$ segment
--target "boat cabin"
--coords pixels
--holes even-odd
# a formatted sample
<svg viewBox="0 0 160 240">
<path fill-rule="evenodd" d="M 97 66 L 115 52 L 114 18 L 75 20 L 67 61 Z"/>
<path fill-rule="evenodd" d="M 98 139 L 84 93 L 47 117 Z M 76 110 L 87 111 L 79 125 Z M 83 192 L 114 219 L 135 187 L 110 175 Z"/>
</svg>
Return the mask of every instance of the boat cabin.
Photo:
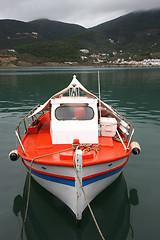
<svg viewBox="0 0 160 240">
<path fill-rule="evenodd" d="M 74 139 L 78 139 L 81 144 L 99 144 L 99 136 L 106 137 L 113 137 L 116 135 L 118 126 L 121 131 L 123 131 L 127 136 L 129 131 L 129 127 L 128 123 L 124 122 L 110 106 L 104 103 L 94 95 L 84 88 L 76 78 L 75 74 L 72 81 L 69 86 L 51 97 L 47 102 L 37 108 L 29 117 L 30 118 L 41 112 L 50 106 L 50 132 L 52 144 L 73 144 Z"/>
<path fill-rule="evenodd" d="M 97 103 L 97 99 L 85 97 L 68 97 L 64 96 L 59 98 L 55 98 L 51 100 L 51 116 L 50 129 L 52 141 L 52 144 L 72 144 L 74 139 L 79 139 L 80 143 L 98 143 L 98 116 Z"/>
</svg>

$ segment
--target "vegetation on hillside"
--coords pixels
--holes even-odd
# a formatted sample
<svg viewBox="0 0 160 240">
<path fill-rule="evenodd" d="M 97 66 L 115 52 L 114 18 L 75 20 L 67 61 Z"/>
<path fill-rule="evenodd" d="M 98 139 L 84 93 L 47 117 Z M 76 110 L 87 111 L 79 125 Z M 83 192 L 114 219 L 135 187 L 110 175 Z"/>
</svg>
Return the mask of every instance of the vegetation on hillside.
<svg viewBox="0 0 160 240">
<path fill-rule="evenodd" d="M 50 42 L 40 43 L 30 44 L 18 47 L 16 47 L 16 51 L 17 51 L 22 54 L 27 53 L 31 55 L 33 55 L 39 58 L 43 58 L 44 61 L 59 62 L 69 61 L 76 62 L 80 60 L 80 51 L 78 51 L 78 43 L 69 41 L 62 40 L 60 41 Z"/>
<path fill-rule="evenodd" d="M 105 62 L 116 59 L 126 59 L 141 60 L 145 58 L 160 58 L 160 9 L 151 11 L 137 12 L 131 13 L 89 29 L 86 29 L 78 25 L 58 22 L 45 19 L 37 20 L 27 23 L 11 20 L 0 20 L 0 26 L 1 30 L 0 43 L 1 48 L 5 46 L 7 48 L 13 47 L 17 53 L 18 59 L 23 61 L 24 57 L 29 55 L 35 57 L 37 62 L 80 62 L 78 63 L 86 62 L 101 61 Z M 87 53 L 80 51 L 82 49 L 88 49 Z M 101 56 L 101 59 L 97 60 L 97 56 Z M 31 58 L 27 57 L 28 62 Z"/>
</svg>

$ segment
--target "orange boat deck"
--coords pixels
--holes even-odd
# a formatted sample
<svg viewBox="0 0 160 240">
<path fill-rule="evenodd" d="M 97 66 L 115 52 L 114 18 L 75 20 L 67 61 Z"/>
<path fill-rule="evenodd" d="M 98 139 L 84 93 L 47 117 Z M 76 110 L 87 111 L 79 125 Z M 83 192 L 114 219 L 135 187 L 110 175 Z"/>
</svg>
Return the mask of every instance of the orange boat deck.
<svg viewBox="0 0 160 240">
<path fill-rule="evenodd" d="M 50 165 L 69 166 L 73 166 L 73 159 L 74 151 L 71 144 L 52 144 L 50 132 L 50 122 L 49 117 L 45 116 L 45 120 L 43 117 L 41 120 L 42 125 L 37 133 L 27 134 L 25 135 L 22 141 L 26 154 L 23 153 L 21 146 L 19 146 L 18 151 L 20 156 L 27 161 L 31 161 L 35 158 L 44 155 L 52 154 L 46 157 L 41 157 L 34 160 L 35 163 Z M 131 152 L 131 147 L 129 150 L 125 150 L 121 142 L 114 141 L 112 137 L 99 137 L 100 149 L 97 153 L 93 150 L 89 151 L 91 152 L 84 151 L 82 156 L 83 162 L 83 166 L 93 165 L 108 162 L 115 161 L 123 158 L 128 156 Z M 67 149 L 71 149 L 61 153 L 56 153 L 64 150 Z M 125 144 L 127 145 L 127 141 Z"/>
</svg>

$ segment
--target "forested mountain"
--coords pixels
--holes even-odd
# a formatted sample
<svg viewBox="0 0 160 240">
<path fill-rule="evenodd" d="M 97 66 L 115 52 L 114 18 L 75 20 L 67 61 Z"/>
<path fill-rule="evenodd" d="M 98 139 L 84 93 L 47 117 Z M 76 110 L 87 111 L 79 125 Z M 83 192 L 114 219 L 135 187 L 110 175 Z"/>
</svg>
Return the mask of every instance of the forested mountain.
<svg viewBox="0 0 160 240">
<path fill-rule="evenodd" d="M 82 32 L 85 31 L 85 28 L 81 26 L 74 24 L 70 24 L 57 21 L 54 21 L 46 19 L 40 19 L 33 21 L 29 22 L 25 22 L 14 20 L 0 20 L 0 48 L 9 48 L 24 44 L 38 42 L 42 42 L 59 40 L 64 38 L 73 36 L 74 35 Z"/>
<path fill-rule="evenodd" d="M 153 9 L 155 10 L 145 11 L 133 12 L 115 19 L 99 25 L 89 29 L 94 32 L 99 33 L 106 39 L 107 39 L 114 44 L 115 44 L 115 49 L 119 50 L 121 49 L 137 53 L 140 52 L 149 51 L 151 52 L 160 51 L 160 9 Z"/>
<path fill-rule="evenodd" d="M 121 16 L 115 19 L 98 25 L 94 27 L 90 28 L 90 30 L 99 31 L 99 32 L 102 31 L 106 33 L 112 33 L 124 31 L 126 32 L 135 31 L 143 31 L 149 29 L 156 29 L 160 28 L 160 9 L 155 9 L 148 11 L 144 11 L 132 12 L 128 14 Z"/>
<path fill-rule="evenodd" d="M 90 55 L 101 53 L 109 58 L 111 57 L 122 58 L 137 58 L 141 59 L 146 58 L 160 58 L 160 9 L 156 9 L 148 11 L 133 12 L 109 21 L 87 29 L 81 26 L 75 24 L 71 24 L 48 20 L 49 19 L 41 19 L 29 22 L 25 22 L 13 20 L 0 20 L 0 28 L 1 32 L 0 37 L 0 49 L 9 48 L 15 48 L 17 53 L 21 55 L 26 54 L 32 55 L 39 58 L 42 61 L 55 61 L 59 62 L 70 61 L 83 61 L 82 60 L 90 61 Z M 83 53 L 79 51 L 82 49 L 87 49 L 88 53 Z"/>
</svg>

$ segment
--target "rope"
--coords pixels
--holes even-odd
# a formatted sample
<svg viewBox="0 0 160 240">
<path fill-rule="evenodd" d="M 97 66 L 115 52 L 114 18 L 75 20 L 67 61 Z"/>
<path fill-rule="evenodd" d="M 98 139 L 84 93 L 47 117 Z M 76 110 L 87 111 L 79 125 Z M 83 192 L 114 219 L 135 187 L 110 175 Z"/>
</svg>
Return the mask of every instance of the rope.
<svg viewBox="0 0 160 240">
<path fill-rule="evenodd" d="M 73 164 L 79 183 L 83 193 L 88 207 L 92 217 L 99 233 L 102 239 L 105 240 L 105 238 L 104 238 L 99 226 L 92 210 L 88 200 L 86 194 L 82 185 L 82 183 L 79 177 L 78 172 L 75 165 L 75 155 L 74 153 Z"/>
<path fill-rule="evenodd" d="M 45 157 L 57 154 L 71 150 L 74 150 L 78 148 L 82 147 L 86 150 L 89 151 L 93 150 L 97 153 L 98 150 L 100 150 L 100 144 L 96 145 L 90 144 L 92 145 L 83 145 L 79 144 L 76 146 L 73 145 L 71 148 L 66 149 L 56 152 L 43 155 L 39 156 L 36 157 L 31 160 L 30 168 L 29 172 L 28 187 L 27 200 L 26 205 L 25 214 L 21 230 L 20 229 L 20 233 L 17 237 L 18 240 L 20 234 L 22 237 L 24 227 L 26 222 L 28 211 L 29 202 L 30 196 L 31 180 L 31 175 L 32 167 L 33 163 L 36 159 Z M 95 218 L 90 206 L 88 200 L 86 199 L 88 207 L 89 207 L 90 211 L 93 216 L 93 218 L 97 226 L 98 226 L 98 225 Z M 83 188 L 81 183 L 80 183 L 82 190 L 84 194 L 84 196 L 86 196 Z M 101 234 L 103 240 L 104 238 L 100 230 L 99 227 L 98 228 Z M 78 178 L 80 177 L 78 176 L 77 176 Z M 74 166 L 74 163 L 73 164 Z M 80 182 L 80 179 L 79 180 Z"/>
<path fill-rule="evenodd" d="M 33 163 L 36 159 L 46 157 L 52 155 L 57 154 L 70 150 L 74 149 L 73 148 L 70 148 L 56 152 L 44 155 L 39 156 L 32 159 L 29 172 L 28 186 L 27 201 L 26 206 L 24 219 L 21 230 L 20 229 L 20 233 L 17 237 L 18 240 L 19 236 L 20 234 L 22 237 L 24 227 L 26 222 L 28 211 L 29 202 L 30 194 L 31 181 L 31 177 L 32 165 Z"/>
<path fill-rule="evenodd" d="M 99 145 L 92 145 L 94 144 L 88 145 L 81 145 L 79 146 L 84 148 L 82 148 L 82 152 L 84 149 L 84 152 L 88 152 L 94 150 L 97 154 L 97 150 L 98 152 L 101 148 L 100 147 L 101 143 L 97 144 Z"/>
</svg>

